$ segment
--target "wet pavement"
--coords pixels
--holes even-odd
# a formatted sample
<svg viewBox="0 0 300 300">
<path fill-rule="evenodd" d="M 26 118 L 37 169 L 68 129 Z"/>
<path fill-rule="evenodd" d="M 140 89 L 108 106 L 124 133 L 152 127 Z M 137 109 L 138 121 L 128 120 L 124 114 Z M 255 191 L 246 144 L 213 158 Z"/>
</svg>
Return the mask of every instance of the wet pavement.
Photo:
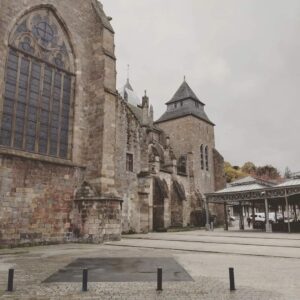
<svg viewBox="0 0 300 300">
<path fill-rule="evenodd" d="M 211 232 L 199 231 L 164 233 L 153 233 L 149 234 L 124 236 L 122 241 L 108 243 L 104 245 L 80 244 L 70 244 L 28 248 L 6 249 L 0 250 L 0 299 L 18 299 L 33 300 L 62 299 L 66 300 L 83 299 L 176 299 L 249 300 L 275 300 L 279 299 L 294 300 L 299 300 L 300 290 L 299 280 L 300 276 L 300 235 L 294 234 L 275 234 L 244 232 L 225 232 L 221 229 Z M 163 292 L 156 291 L 155 270 L 161 264 L 165 270 L 163 277 Z M 7 281 L 8 268 L 15 268 L 15 288 L 13 293 L 5 292 Z M 81 273 L 84 267 L 90 268 L 89 277 L 88 292 L 82 292 Z M 228 267 L 234 267 L 237 291 L 229 292 Z M 176 278 L 180 273 L 179 281 L 168 281 L 168 275 L 170 280 Z M 63 272 L 68 276 L 54 277 Z M 194 280 L 188 281 L 189 276 Z"/>
<path fill-rule="evenodd" d="M 77 259 L 64 268 L 52 275 L 44 281 L 45 283 L 62 282 L 82 282 L 82 270 L 86 268 L 88 271 L 88 280 L 91 282 L 149 282 L 157 280 L 157 268 L 161 267 L 163 271 L 163 281 L 192 281 L 193 279 L 189 275 L 174 258 L 160 257 L 143 257 L 139 258 L 129 257 L 108 257 L 104 258 L 81 258 Z"/>
</svg>

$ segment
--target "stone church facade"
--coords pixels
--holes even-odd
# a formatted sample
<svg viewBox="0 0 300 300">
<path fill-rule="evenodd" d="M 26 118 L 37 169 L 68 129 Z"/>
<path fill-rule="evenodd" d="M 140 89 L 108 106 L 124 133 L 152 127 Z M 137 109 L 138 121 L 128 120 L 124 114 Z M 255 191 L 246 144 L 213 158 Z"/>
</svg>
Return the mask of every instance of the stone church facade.
<svg viewBox="0 0 300 300">
<path fill-rule="evenodd" d="M 167 111 L 158 121 L 153 121 L 153 109 L 146 94 L 140 101 L 128 81 L 119 93 L 116 88 L 116 58 L 114 52 L 114 32 L 101 4 L 95 0 L 47 0 L 2 0 L 0 14 L 0 219 L 0 245 L 10 245 L 74 241 L 99 242 L 120 238 L 121 232 L 144 232 L 191 225 L 197 225 L 197 214 L 203 207 L 202 194 L 224 187 L 223 158 L 215 149 L 214 138 L 214 125 L 205 114 L 204 106 L 185 81 L 167 104 Z"/>
</svg>

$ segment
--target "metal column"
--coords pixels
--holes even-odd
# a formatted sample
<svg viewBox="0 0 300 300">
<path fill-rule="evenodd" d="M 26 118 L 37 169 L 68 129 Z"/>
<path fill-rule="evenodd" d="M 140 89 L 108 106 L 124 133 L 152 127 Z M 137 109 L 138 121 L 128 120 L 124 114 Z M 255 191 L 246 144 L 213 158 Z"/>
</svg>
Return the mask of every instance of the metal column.
<svg viewBox="0 0 300 300">
<path fill-rule="evenodd" d="M 289 234 L 291 232 L 290 223 L 289 207 L 287 193 L 285 188 L 285 201 L 287 213 L 288 225 L 288 230 Z M 283 216 L 284 218 L 284 214 L 283 212 Z"/>
<path fill-rule="evenodd" d="M 270 223 L 269 220 L 269 211 L 268 200 L 269 199 L 265 198 L 265 218 L 266 222 L 265 226 L 266 232 L 272 232 L 272 228 Z"/>
<path fill-rule="evenodd" d="M 228 221 L 227 208 L 227 204 L 228 203 L 224 202 L 224 230 L 228 231 Z"/>
<path fill-rule="evenodd" d="M 243 210 L 242 203 L 243 202 L 239 201 L 239 218 L 240 218 L 239 222 L 239 226 L 240 230 L 244 230 L 244 221 Z"/>
</svg>

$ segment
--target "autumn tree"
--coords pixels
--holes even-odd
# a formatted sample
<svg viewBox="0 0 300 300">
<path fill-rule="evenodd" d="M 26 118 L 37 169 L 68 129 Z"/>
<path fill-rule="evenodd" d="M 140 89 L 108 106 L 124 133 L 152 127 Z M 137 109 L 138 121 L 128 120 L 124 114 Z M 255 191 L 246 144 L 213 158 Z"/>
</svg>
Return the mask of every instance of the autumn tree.
<svg viewBox="0 0 300 300">
<path fill-rule="evenodd" d="M 232 166 L 229 162 L 225 162 L 224 165 L 224 169 L 227 183 L 234 181 L 247 176 L 251 176 L 259 178 L 266 180 L 277 180 L 281 178 L 279 171 L 274 167 L 272 165 L 258 166 L 251 162 L 246 162 L 242 167 L 236 166 Z"/>
<path fill-rule="evenodd" d="M 256 171 L 256 176 L 262 179 L 269 180 L 275 180 L 280 178 L 280 174 L 278 170 L 274 167 L 270 165 L 264 165 L 266 166 L 258 167 Z"/>
<path fill-rule="evenodd" d="M 248 175 L 247 174 L 242 172 L 238 166 L 233 166 L 228 162 L 224 162 L 224 168 L 226 180 L 227 183 L 229 183 L 236 180 L 244 177 Z"/>
<path fill-rule="evenodd" d="M 250 162 L 246 162 L 241 168 L 241 171 L 248 174 L 253 174 L 253 176 L 256 172 L 257 167 L 256 167 L 254 163 Z"/>
</svg>

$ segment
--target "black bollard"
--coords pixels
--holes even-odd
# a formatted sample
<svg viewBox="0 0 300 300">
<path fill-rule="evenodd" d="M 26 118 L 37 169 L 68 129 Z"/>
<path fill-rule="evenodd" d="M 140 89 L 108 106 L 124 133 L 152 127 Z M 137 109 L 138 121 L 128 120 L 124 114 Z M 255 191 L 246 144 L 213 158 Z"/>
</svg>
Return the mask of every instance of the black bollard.
<svg viewBox="0 0 300 300">
<path fill-rule="evenodd" d="M 8 277 L 8 281 L 7 290 L 9 292 L 13 292 L 13 287 L 14 273 L 14 269 L 9 269 Z"/>
<path fill-rule="evenodd" d="M 157 270 L 157 291 L 160 291 L 164 290 L 162 288 L 162 269 L 160 266 Z"/>
<path fill-rule="evenodd" d="M 229 273 L 230 287 L 230 291 L 234 291 L 235 289 L 235 285 L 234 272 L 234 268 L 229 268 Z"/>
<path fill-rule="evenodd" d="M 83 292 L 87 292 L 88 290 L 88 269 L 83 269 L 83 273 L 82 284 L 82 290 Z"/>
</svg>

